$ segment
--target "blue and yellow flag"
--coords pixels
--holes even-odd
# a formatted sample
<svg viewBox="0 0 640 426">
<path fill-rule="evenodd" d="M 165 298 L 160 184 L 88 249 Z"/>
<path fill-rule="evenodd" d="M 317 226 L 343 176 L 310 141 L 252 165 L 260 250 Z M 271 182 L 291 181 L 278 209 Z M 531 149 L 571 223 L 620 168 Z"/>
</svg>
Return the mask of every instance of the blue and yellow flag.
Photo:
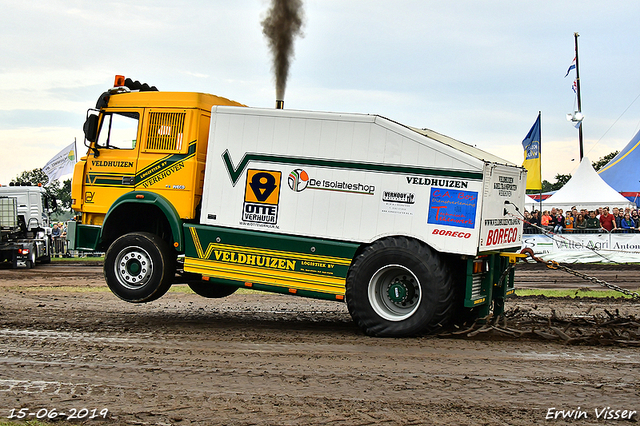
<svg viewBox="0 0 640 426">
<path fill-rule="evenodd" d="M 527 170 L 527 177 L 526 190 L 542 190 L 541 169 L 541 158 L 540 141 L 541 137 L 540 120 L 540 113 L 537 119 L 522 143 L 524 150 L 524 160 L 523 165 Z"/>
</svg>

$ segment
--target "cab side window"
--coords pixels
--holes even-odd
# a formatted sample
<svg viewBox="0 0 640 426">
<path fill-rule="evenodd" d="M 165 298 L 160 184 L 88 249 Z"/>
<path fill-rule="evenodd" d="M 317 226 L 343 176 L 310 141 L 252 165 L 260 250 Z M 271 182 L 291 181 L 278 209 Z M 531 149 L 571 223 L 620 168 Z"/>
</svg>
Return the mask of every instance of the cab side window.
<svg viewBox="0 0 640 426">
<path fill-rule="evenodd" d="M 102 124 L 101 122 L 97 144 L 101 148 L 122 149 L 133 149 L 136 147 L 138 131 L 139 112 L 107 112 L 103 114 Z"/>
</svg>

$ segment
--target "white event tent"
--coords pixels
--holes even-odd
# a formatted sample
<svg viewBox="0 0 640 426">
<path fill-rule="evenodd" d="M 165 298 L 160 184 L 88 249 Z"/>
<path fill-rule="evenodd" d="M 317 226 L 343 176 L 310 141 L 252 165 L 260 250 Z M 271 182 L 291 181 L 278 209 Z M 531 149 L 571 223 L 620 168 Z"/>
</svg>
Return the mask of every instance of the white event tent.
<svg viewBox="0 0 640 426">
<path fill-rule="evenodd" d="M 530 212 L 534 210 L 539 210 L 539 204 L 541 204 L 528 195 L 525 194 L 525 199 L 524 201 L 525 205 L 525 209 Z"/>
<path fill-rule="evenodd" d="M 569 210 L 574 206 L 579 210 L 584 208 L 589 210 L 593 210 L 599 207 L 619 207 L 617 208 L 635 207 L 635 204 L 631 202 L 606 183 L 597 173 L 587 157 L 583 157 L 582 161 L 576 171 L 568 182 L 563 187 L 550 197 L 543 201 L 545 211 L 554 207 L 563 209 L 564 211 Z"/>
</svg>

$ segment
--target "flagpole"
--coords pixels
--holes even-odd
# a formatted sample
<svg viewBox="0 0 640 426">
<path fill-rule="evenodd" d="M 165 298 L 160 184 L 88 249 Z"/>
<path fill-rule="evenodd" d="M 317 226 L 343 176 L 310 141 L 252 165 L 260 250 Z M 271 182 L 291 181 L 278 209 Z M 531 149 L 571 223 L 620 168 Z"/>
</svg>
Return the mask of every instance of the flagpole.
<svg viewBox="0 0 640 426">
<path fill-rule="evenodd" d="M 576 76 L 577 88 L 576 86 L 577 94 L 577 109 L 581 114 L 581 97 L 579 69 L 578 48 L 578 42 L 579 32 L 574 32 L 575 46 L 576 71 Z M 583 136 L 582 121 L 581 121 L 578 128 L 579 130 L 579 140 L 580 158 L 581 162 L 583 158 Z"/>
<path fill-rule="evenodd" d="M 540 204 L 539 207 L 541 212 L 542 210 L 542 183 L 541 162 L 541 149 L 542 143 L 541 145 L 542 137 L 542 128 L 541 111 L 539 111 L 539 117 L 538 115 L 540 132 L 539 144 L 538 149 L 539 149 L 540 167 L 540 179 L 541 183 L 539 192 Z"/>
</svg>

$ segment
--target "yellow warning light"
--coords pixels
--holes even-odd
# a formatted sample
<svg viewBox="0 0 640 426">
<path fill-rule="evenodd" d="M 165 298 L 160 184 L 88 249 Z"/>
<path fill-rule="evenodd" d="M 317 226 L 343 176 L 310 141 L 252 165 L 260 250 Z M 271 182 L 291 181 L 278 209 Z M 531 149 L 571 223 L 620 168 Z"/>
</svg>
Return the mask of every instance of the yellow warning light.
<svg viewBox="0 0 640 426">
<path fill-rule="evenodd" d="M 117 75 L 115 76 L 114 87 L 121 87 L 125 85 L 125 77 L 121 75 Z"/>
</svg>

